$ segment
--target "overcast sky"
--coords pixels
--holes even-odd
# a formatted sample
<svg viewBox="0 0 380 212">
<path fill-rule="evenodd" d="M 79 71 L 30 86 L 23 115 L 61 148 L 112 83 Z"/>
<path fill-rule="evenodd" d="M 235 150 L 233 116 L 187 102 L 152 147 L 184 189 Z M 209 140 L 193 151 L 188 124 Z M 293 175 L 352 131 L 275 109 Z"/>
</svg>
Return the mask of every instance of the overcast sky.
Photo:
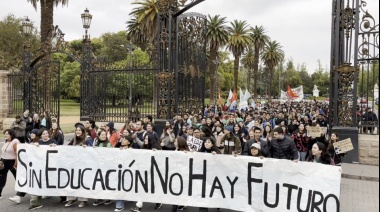
<svg viewBox="0 0 380 212">
<path fill-rule="evenodd" d="M 272 40 L 276 40 L 282 45 L 285 52 L 286 59 L 292 58 L 295 65 L 303 63 L 307 65 L 310 73 L 318 68 L 317 60 L 320 60 L 323 68 L 329 68 L 330 58 L 331 16 L 331 4 L 332 0 L 206 0 L 190 10 L 205 14 L 226 16 L 228 21 L 232 21 L 235 19 L 247 21 L 251 26 L 262 25 Z M 87 6 L 93 16 L 91 27 L 89 30 L 91 37 L 98 37 L 107 32 L 116 32 L 127 29 L 125 23 L 129 18 L 129 14 L 132 8 L 131 3 L 136 0 L 69 0 L 68 6 L 55 8 L 54 24 L 58 26 L 65 34 L 65 39 L 68 41 L 81 38 L 84 33 L 81 22 L 80 16 Z M 40 9 L 35 10 L 31 4 L 26 0 L 12 0 L 12 1 L 0 0 L 0 16 L 1 20 L 9 14 L 13 14 L 17 17 L 23 17 L 28 16 L 39 30 L 40 22 Z M 379 13 L 379 0 L 367 0 L 367 9 L 378 21 Z"/>
</svg>

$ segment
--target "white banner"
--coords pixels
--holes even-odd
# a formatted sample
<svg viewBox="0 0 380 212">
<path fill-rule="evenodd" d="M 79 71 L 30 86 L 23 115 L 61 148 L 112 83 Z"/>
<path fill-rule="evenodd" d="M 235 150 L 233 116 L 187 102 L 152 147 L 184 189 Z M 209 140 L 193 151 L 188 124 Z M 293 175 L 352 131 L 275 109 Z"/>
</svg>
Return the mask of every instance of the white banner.
<svg viewBox="0 0 380 212">
<path fill-rule="evenodd" d="M 217 155 L 202 153 L 167 151 L 137 150 L 124 150 L 109 148 L 103 148 L 63 146 L 52 147 L 46 146 L 37 147 L 29 144 L 19 144 L 18 149 L 18 164 L 15 190 L 42 196 L 68 196 L 85 197 L 95 199 L 109 199 L 150 202 L 212 208 L 226 208 L 241 211 L 295 211 L 299 209 L 303 211 L 338 211 L 339 204 L 341 175 L 340 167 L 312 163 L 270 159 L 262 159 L 246 156 Z"/>
</svg>

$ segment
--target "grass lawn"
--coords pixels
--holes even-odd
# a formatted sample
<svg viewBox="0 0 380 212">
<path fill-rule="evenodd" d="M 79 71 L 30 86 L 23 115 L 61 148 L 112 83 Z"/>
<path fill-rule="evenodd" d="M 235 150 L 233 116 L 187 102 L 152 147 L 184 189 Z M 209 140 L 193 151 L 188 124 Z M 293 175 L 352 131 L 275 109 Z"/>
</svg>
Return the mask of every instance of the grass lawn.
<svg viewBox="0 0 380 212">
<path fill-rule="evenodd" d="M 60 116 L 79 116 L 80 114 L 80 103 L 76 103 L 76 102 L 70 99 L 61 99 L 60 102 Z"/>
</svg>

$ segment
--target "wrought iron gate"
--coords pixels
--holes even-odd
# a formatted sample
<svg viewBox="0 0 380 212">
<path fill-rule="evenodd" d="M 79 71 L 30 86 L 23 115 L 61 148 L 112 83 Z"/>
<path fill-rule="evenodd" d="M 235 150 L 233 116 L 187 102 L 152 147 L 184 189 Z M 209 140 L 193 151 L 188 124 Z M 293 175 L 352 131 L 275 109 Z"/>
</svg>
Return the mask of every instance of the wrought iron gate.
<svg viewBox="0 0 380 212">
<path fill-rule="evenodd" d="M 330 120 L 330 126 L 349 127 L 358 127 L 360 133 L 367 133 L 380 132 L 374 129 L 379 127 L 378 119 L 373 114 L 377 113 L 376 98 L 380 95 L 377 87 L 374 85 L 379 82 L 379 27 L 374 17 L 366 10 L 367 2 L 358 0 L 334 0 L 333 5 L 331 48 L 331 67 Z"/>
<path fill-rule="evenodd" d="M 158 1 L 159 12 L 158 41 L 160 71 L 157 75 L 158 88 L 157 117 L 165 119 L 172 118 L 174 114 L 194 113 L 198 113 L 202 111 L 204 107 L 205 85 L 206 53 L 206 44 L 207 22 L 206 16 L 198 13 L 191 13 L 181 14 L 181 11 L 177 11 L 176 7 L 172 7 L 165 1 Z"/>
</svg>

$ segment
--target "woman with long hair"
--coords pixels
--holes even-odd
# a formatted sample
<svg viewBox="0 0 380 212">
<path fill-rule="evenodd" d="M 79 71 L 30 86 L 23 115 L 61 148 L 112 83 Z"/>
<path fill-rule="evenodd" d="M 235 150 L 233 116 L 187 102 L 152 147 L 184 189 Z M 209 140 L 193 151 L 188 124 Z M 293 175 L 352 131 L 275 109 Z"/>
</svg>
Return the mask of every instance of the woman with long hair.
<svg viewBox="0 0 380 212">
<path fill-rule="evenodd" d="M 3 167 L 0 171 L 0 199 L 2 196 L 2 191 L 6 184 L 8 171 L 9 172 L 10 171 L 16 180 L 17 160 L 17 145 L 21 143 L 20 142 L 16 137 L 16 135 L 15 131 L 10 129 L 6 129 L 3 133 L 5 142 L 1 150 L 2 154 L 1 155 L 1 159 L 3 166 Z M 19 199 L 18 200 L 18 204 L 20 201 L 20 196 L 16 195 Z"/>
<path fill-rule="evenodd" d="M 53 122 L 52 124 L 52 128 L 49 130 L 49 134 L 50 138 L 52 138 L 56 141 L 58 145 L 63 145 L 64 143 L 64 138 L 63 133 L 59 126 L 57 122 Z"/>
<path fill-rule="evenodd" d="M 91 137 L 87 137 L 86 129 L 83 124 L 79 123 L 75 124 L 75 134 L 74 138 L 70 141 L 68 145 L 75 146 L 83 146 L 81 147 L 91 146 L 93 145 L 93 141 L 92 141 Z M 65 207 L 69 207 L 76 203 L 78 201 L 80 201 L 80 204 L 77 206 L 82 208 L 87 205 L 88 199 L 86 198 L 80 197 L 68 196 L 67 198 L 67 202 L 65 205 Z"/>
<path fill-rule="evenodd" d="M 308 150 L 308 146 L 310 139 L 307 135 L 307 130 L 305 129 L 305 125 L 301 123 L 298 128 L 293 134 L 293 138 L 297 148 L 298 152 L 298 156 L 300 161 L 305 161 Z"/>
<path fill-rule="evenodd" d="M 338 134 L 336 132 L 332 132 L 330 138 L 329 144 L 328 145 L 327 150 L 331 156 L 332 160 L 333 159 L 336 166 L 341 166 L 342 161 L 342 157 L 343 157 L 347 154 L 344 152 L 340 152 L 340 149 L 334 147 L 334 143 L 338 142 L 339 138 L 338 139 Z"/>
<path fill-rule="evenodd" d="M 235 125 L 234 123 L 233 130 L 232 134 L 240 140 L 241 146 L 243 149 L 245 145 L 245 138 L 244 140 L 245 135 L 242 129 L 241 130 L 241 126 L 237 123 Z"/>
<path fill-rule="evenodd" d="M 224 127 L 222 123 L 217 123 L 213 126 L 215 126 L 215 129 L 214 136 L 216 140 L 216 146 L 219 148 L 221 146 L 222 140 L 224 136 L 225 135 L 223 131 Z"/>
<path fill-rule="evenodd" d="M 263 135 L 263 139 L 269 143 L 270 143 L 273 137 L 272 127 L 271 124 L 267 124 L 264 129 Z"/>
<path fill-rule="evenodd" d="M 117 142 L 120 138 L 120 134 L 119 133 L 114 127 L 114 122 L 110 122 L 106 125 L 107 135 L 107 139 L 108 137 L 110 144 L 111 142 L 112 147 L 114 147 Z"/>
<path fill-rule="evenodd" d="M 307 161 L 316 163 L 320 163 L 328 165 L 334 165 L 334 160 L 332 160 L 329 154 L 328 154 L 326 146 L 322 143 L 320 142 L 318 142 L 314 144 L 312 148 L 312 154 L 307 160 Z"/>
<path fill-rule="evenodd" d="M 174 141 L 175 143 L 175 136 L 173 130 L 174 129 L 170 126 L 167 126 L 161 136 L 161 146 L 163 150 L 173 150 L 177 149 L 175 147 Z M 180 137 L 182 136 L 177 136 Z"/>
<path fill-rule="evenodd" d="M 107 136 L 107 132 L 104 130 L 100 130 L 100 132 L 98 134 L 98 138 L 96 143 L 95 146 L 96 147 L 112 148 L 113 147 Z M 110 200 L 97 199 L 94 203 L 93 201 L 93 206 L 98 206 L 103 204 L 108 205 L 112 203 L 114 201 Z"/>
</svg>

